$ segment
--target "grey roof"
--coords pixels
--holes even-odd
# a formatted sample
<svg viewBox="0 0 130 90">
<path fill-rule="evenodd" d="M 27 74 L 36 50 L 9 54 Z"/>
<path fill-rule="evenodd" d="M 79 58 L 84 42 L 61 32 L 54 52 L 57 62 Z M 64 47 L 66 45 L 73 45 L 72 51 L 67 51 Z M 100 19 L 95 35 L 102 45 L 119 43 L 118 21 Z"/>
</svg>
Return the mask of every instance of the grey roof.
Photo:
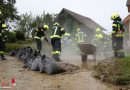
<svg viewBox="0 0 130 90">
<path fill-rule="evenodd" d="M 129 6 L 130 6 L 130 0 L 127 0 L 127 1 L 126 5 Z"/>
<path fill-rule="evenodd" d="M 96 28 L 100 28 L 102 30 L 107 30 L 101 26 L 97 23 L 96 22 L 89 18 L 76 13 L 64 8 L 63 8 L 59 14 L 59 17 L 61 13 L 62 14 L 66 12 L 67 13 L 77 20 L 78 21 L 88 27 L 93 30 L 96 30 Z"/>
</svg>

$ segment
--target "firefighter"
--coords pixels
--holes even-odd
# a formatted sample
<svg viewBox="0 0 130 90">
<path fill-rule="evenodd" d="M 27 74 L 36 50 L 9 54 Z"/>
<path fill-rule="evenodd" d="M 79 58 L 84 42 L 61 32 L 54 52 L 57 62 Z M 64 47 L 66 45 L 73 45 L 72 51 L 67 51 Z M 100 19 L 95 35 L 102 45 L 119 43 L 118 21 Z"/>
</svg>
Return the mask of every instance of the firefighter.
<svg viewBox="0 0 130 90">
<path fill-rule="evenodd" d="M 103 51 L 104 47 L 103 49 L 104 45 L 104 44 L 103 40 L 104 42 L 104 37 L 101 29 L 100 28 L 96 28 L 96 31 L 94 39 L 93 38 L 92 42 L 97 48 L 97 50 L 98 54 L 97 52 L 98 56 L 103 57 Z"/>
<path fill-rule="evenodd" d="M 71 34 L 69 33 L 65 33 L 64 36 L 62 36 L 61 42 L 63 47 L 67 47 L 67 45 L 69 42 L 71 38 Z"/>
<path fill-rule="evenodd" d="M 65 32 L 64 28 L 61 27 L 57 21 L 56 24 L 55 22 L 52 29 L 52 33 L 50 39 L 51 37 L 51 44 L 53 49 L 52 53 L 52 57 L 57 61 L 62 61 L 60 60 L 61 46 L 61 36 L 65 34 Z"/>
<path fill-rule="evenodd" d="M 95 37 L 101 40 L 103 39 L 103 35 L 101 30 L 102 29 L 98 28 L 97 27 Z"/>
<path fill-rule="evenodd" d="M 5 42 L 7 38 L 5 31 L 6 26 L 7 27 L 4 21 L 3 19 L 2 21 L 2 13 L 0 9 L 0 55 L 2 60 L 6 60 L 5 55 L 4 57 L 5 46 L 6 46 Z"/>
<path fill-rule="evenodd" d="M 113 19 L 112 30 L 112 47 L 114 51 L 114 57 L 119 57 L 120 58 L 124 57 L 123 44 L 123 39 L 124 27 L 120 17 L 119 14 L 116 13 L 112 14 L 111 19 L 112 21 Z"/>
<path fill-rule="evenodd" d="M 103 43 L 103 41 L 104 37 L 102 32 L 100 28 L 98 28 L 97 27 L 96 32 L 94 39 L 93 38 L 92 42 L 95 46 L 100 47 Z"/>
<path fill-rule="evenodd" d="M 83 34 L 85 33 L 81 31 L 79 27 L 77 30 L 77 34 L 75 36 L 77 37 L 75 39 L 77 43 L 80 43 L 85 42 L 86 34 Z"/>
<path fill-rule="evenodd" d="M 38 26 L 38 28 L 32 32 L 33 39 L 35 39 L 37 47 L 37 52 L 40 54 L 42 47 L 42 41 L 40 40 L 44 39 L 49 45 L 50 47 L 50 44 L 45 34 L 45 31 L 49 30 L 49 29 L 48 25 L 43 25 L 45 26 Z"/>
<path fill-rule="evenodd" d="M 5 33 L 5 28 L 7 27 L 5 23 L 3 22 L 5 21 L 0 20 L 0 55 L 2 60 L 6 60 L 5 55 L 4 57 L 5 46 L 6 46 L 5 42 L 7 38 L 7 37 Z"/>
</svg>

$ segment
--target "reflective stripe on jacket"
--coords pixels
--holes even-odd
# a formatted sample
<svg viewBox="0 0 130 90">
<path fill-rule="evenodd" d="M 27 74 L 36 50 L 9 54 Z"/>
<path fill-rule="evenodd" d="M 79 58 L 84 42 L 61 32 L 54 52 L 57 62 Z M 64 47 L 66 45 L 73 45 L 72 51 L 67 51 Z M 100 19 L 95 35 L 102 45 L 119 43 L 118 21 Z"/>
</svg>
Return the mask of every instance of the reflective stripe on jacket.
<svg viewBox="0 0 130 90">
<path fill-rule="evenodd" d="M 50 38 L 52 39 L 53 38 L 61 38 L 62 35 L 65 34 L 65 30 L 59 26 L 57 25 L 56 27 L 55 25 L 52 29 L 52 34 Z"/>
<path fill-rule="evenodd" d="M 114 21 L 112 25 L 112 30 L 113 28 L 112 32 L 112 36 L 115 37 L 123 37 L 124 27 L 121 21 Z"/>
</svg>

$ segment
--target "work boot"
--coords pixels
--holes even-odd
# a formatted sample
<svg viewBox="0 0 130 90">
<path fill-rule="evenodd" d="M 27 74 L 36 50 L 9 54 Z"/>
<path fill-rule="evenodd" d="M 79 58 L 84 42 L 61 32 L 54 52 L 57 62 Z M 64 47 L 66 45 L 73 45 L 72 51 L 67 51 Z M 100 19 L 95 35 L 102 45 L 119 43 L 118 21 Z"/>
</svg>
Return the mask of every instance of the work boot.
<svg viewBox="0 0 130 90">
<path fill-rule="evenodd" d="M 37 50 L 37 55 L 40 56 L 41 56 L 40 51 L 41 50 Z"/>
<path fill-rule="evenodd" d="M 7 60 L 6 59 L 4 55 L 1 55 L 1 59 L 3 60 Z"/>
<path fill-rule="evenodd" d="M 55 54 L 53 54 L 52 57 L 54 60 L 56 58 Z"/>
<path fill-rule="evenodd" d="M 116 57 L 118 57 L 118 52 L 114 52 L 114 57 L 118 58 Z"/>
<path fill-rule="evenodd" d="M 55 60 L 59 62 L 61 61 L 60 56 L 61 55 L 57 54 L 55 56 Z"/>
<path fill-rule="evenodd" d="M 59 58 L 56 59 L 57 62 L 61 62 L 61 59 Z"/>
<path fill-rule="evenodd" d="M 126 57 L 125 56 L 124 52 L 122 52 L 122 58 Z"/>
<path fill-rule="evenodd" d="M 125 56 L 124 57 L 124 52 L 119 52 L 118 58 L 119 57 L 120 58 L 124 58 Z"/>
</svg>

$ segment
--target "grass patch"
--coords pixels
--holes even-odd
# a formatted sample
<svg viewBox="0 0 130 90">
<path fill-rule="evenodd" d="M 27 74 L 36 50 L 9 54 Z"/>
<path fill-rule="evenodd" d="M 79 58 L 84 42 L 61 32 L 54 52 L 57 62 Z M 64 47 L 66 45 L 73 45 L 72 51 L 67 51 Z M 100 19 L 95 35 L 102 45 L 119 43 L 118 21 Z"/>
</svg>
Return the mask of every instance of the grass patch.
<svg viewBox="0 0 130 90">
<path fill-rule="evenodd" d="M 102 80 L 103 81 L 111 83 L 117 85 L 125 85 L 130 84 L 130 56 L 123 58 L 115 58 L 108 60 L 104 60 L 106 61 L 101 62 L 97 65 L 94 67 L 95 72 L 94 75 L 95 77 Z"/>
<path fill-rule="evenodd" d="M 6 52 L 11 52 L 9 51 L 20 49 L 18 48 L 24 47 L 24 44 L 11 43 L 7 43 L 6 46 Z"/>
<path fill-rule="evenodd" d="M 116 60 L 116 66 L 115 67 L 120 71 L 120 75 L 118 75 L 117 79 L 116 77 L 116 82 L 119 84 L 130 84 L 130 55 L 129 57 L 123 58 Z"/>
</svg>

